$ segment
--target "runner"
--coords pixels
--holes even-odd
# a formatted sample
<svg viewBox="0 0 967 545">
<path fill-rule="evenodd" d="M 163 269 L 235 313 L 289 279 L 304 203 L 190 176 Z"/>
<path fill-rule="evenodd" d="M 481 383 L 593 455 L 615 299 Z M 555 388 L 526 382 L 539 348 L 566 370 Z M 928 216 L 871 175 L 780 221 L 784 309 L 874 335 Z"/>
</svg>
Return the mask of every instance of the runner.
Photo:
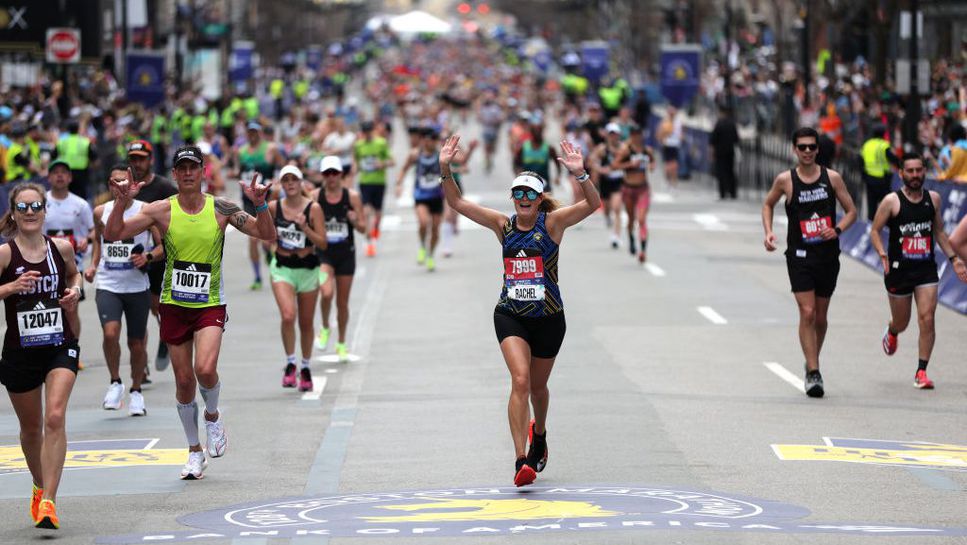
<svg viewBox="0 0 967 545">
<path fill-rule="evenodd" d="M 558 285 L 558 249 L 565 230 L 591 215 L 602 204 L 586 170 L 581 152 L 564 140 L 560 144 L 565 156 L 556 158 L 580 183 L 586 200 L 573 205 L 559 208 L 557 202 L 544 194 L 546 182 L 530 172 L 521 173 L 513 180 L 511 189 L 516 213 L 510 218 L 495 210 L 483 207 L 463 198 L 452 179 L 449 166 L 458 149 L 459 135 L 448 139 L 440 153 L 441 176 L 448 204 L 473 221 L 493 231 L 502 244 L 505 270 L 503 287 L 494 315 L 496 334 L 512 380 L 512 389 L 508 409 L 509 422 L 516 455 L 514 483 L 518 486 L 530 485 L 547 463 L 546 422 L 549 399 L 547 382 L 565 334 L 566 327 L 562 301 Z M 534 419 L 530 420 L 530 403 L 533 407 Z M 531 439 L 529 449 L 526 442 L 529 434 Z"/>
<path fill-rule="evenodd" d="M 452 256 L 452 248 L 453 238 L 459 234 L 458 225 L 458 213 L 444 202 L 444 208 L 443 221 L 441 225 L 441 250 L 444 257 L 448 258 Z M 468 164 L 474 152 L 480 143 L 476 140 L 472 140 L 466 149 L 460 148 L 451 163 L 451 170 L 454 181 L 463 194 L 462 176 L 469 172 Z"/>
<path fill-rule="evenodd" d="M 124 386 L 120 376 L 120 348 L 121 317 L 125 318 L 132 379 L 128 402 L 130 416 L 143 416 L 147 413 L 141 389 L 147 366 L 146 333 L 151 301 L 146 265 L 163 257 L 160 234 L 154 227 L 129 239 L 109 243 L 102 241 L 104 224 L 114 205 L 114 201 L 110 201 L 94 209 L 95 227 L 91 263 L 83 275 L 89 283 L 96 281 L 95 299 L 103 333 L 102 345 L 111 381 L 101 406 L 106 410 L 119 410 L 123 404 Z M 129 178 L 128 167 L 119 163 L 111 168 L 109 179 L 117 183 L 127 182 Z M 127 219 L 139 212 L 146 203 L 133 199 L 123 214 Z M 129 194 L 133 198 L 138 195 L 136 186 Z"/>
<path fill-rule="evenodd" d="M 493 167 L 493 161 L 501 126 L 504 120 L 504 112 L 497 100 L 493 91 L 489 90 L 485 92 L 479 108 L 478 118 L 482 128 L 482 137 L 484 142 L 485 160 L 485 173 L 489 175 L 492 171 Z"/>
<path fill-rule="evenodd" d="M 128 145 L 127 162 L 134 182 L 143 183 L 137 196 L 140 201 L 148 203 L 166 199 L 177 194 L 177 189 L 169 179 L 153 172 L 153 148 L 149 142 L 142 140 L 135 140 Z M 148 265 L 148 275 L 151 304 L 151 312 L 155 319 L 159 320 L 160 297 L 165 266 L 162 247 L 157 260 L 152 260 Z M 155 367 L 158 371 L 165 370 L 170 362 L 167 345 L 159 338 L 158 346 L 156 354 Z"/>
<path fill-rule="evenodd" d="M 255 173 L 259 173 L 267 186 L 274 176 L 275 168 L 283 164 L 284 160 L 276 145 L 264 139 L 262 126 L 256 122 L 249 122 L 247 126 L 247 142 L 234 151 L 234 160 L 237 167 L 237 177 L 244 182 L 251 180 Z M 261 266 L 259 258 L 259 241 L 253 237 L 248 240 L 250 262 L 253 270 L 254 279 L 249 288 L 254 291 L 262 288 Z M 242 190 L 243 211 L 251 216 L 255 217 L 255 206 Z"/>
<path fill-rule="evenodd" d="M 297 369 L 299 373 L 298 388 L 303 392 L 313 390 L 310 363 L 314 333 L 313 326 L 315 307 L 319 286 L 318 259 L 312 248 L 325 249 L 327 245 L 324 217 L 320 205 L 306 195 L 303 188 L 303 173 L 296 167 L 288 164 L 280 172 L 280 180 L 285 197 L 275 201 L 270 208 L 277 235 L 277 246 L 270 268 L 272 288 L 281 316 L 281 337 L 286 356 L 286 363 L 282 384 L 286 388 L 296 387 Z M 301 371 L 296 368 L 295 341 L 295 323 L 298 316 L 301 350 Z"/>
<path fill-rule="evenodd" d="M 538 113 L 533 113 L 530 118 L 529 131 L 530 137 L 521 144 L 518 159 L 514 162 L 519 165 L 522 171 L 536 172 L 548 184 L 543 191 L 548 194 L 553 191 L 553 185 L 559 185 L 564 173 L 556 161 L 552 161 L 552 157 L 558 156 L 557 151 L 554 146 L 545 141 L 543 133 L 544 128 L 542 116 Z M 551 179 L 550 170 L 551 163 L 557 172 L 555 177 Z"/>
<path fill-rule="evenodd" d="M 961 259 L 967 261 L 967 215 L 965 215 L 959 222 L 951 234 L 949 239 L 953 249 Z"/>
<path fill-rule="evenodd" d="M 827 315 L 831 297 L 835 289 L 840 266 L 838 235 L 856 220 L 856 209 L 841 177 L 837 172 L 818 165 L 815 161 L 818 148 L 818 134 L 813 128 L 803 127 L 793 132 L 792 143 L 798 162 L 796 167 L 777 176 L 766 198 L 761 212 L 765 235 L 764 244 L 767 251 L 775 251 L 777 247 L 775 234 L 772 229 L 774 209 L 780 198 L 784 196 L 788 227 L 786 261 L 791 285 L 799 310 L 799 338 L 805 358 L 805 393 L 811 397 L 823 397 L 824 385 L 819 368 L 819 357 L 827 330 Z M 845 212 L 839 222 L 835 223 L 837 199 Z"/>
<path fill-rule="evenodd" d="M 275 232 L 265 199 L 269 186 L 257 184 L 257 176 L 253 176 L 249 186 L 242 183 L 244 195 L 256 206 L 254 218 L 229 201 L 202 194 L 200 190 L 203 156 L 196 146 L 185 146 L 178 149 L 174 157 L 173 173 L 179 189 L 178 196 L 143 206 L 140 211 L 129 219 L 123 219 L 123 212 L 131 201 L 132 184 L 112 183 L 117 190 L 116 203 L 106 221 L 104 235 L 106 241 L 130 238 L 155 225 L 163 237 L 166 255 L 161 311 L 162 340 L 168 344 L 176 382 L 177 409 L 189 444 L 188 460 L 181 474 L 183 479 L 201 479 L 207 462 L 198 437 L 198 409 L 195 399 L 196 383 L 204 400 L 208 455 L 222 457 L 228 444 L 218 404 L 221 385 L 217 371 L 217 361 L 227 316 L 221 263 L 225 230 L 229 223 L 244 234 L 267 241 L 275 241 Z"/>
<path fill-rule="evenodd" d="M 348 128 L 345 119 L 340 115 L 331 116 L 334 128 L 333 131 L 326 135 L 323 141 L 323 150 L 325 154 L 338 156 L 341 162 L 342 170 L 344 177 L 344 182 L 348 184 L 347 188 L 351 186 L 352 179 L 349 175 L 353 173 L 353 164 L 354 144 L 356 140 L 356 134 Z"/>
<path fill-rule="evenodd" d="M 936 192 L 923 190 L 925 172 L 923 158 L 917 153 L 908 153 L 902 157 L 900 175 L 904 185 L 901 189 L 884 197 L 877 208 L 870 231 L 870 242 L 881 258 L 892 318 L 887 326 L 882 339 L 883 350 L 890 357 L 897 351 L 898 335 L 906 329 L 910 320 L 913 300 L 916 300 L 919 331 L 919 358 L 913 386 L 921 389 L 934 389 L 934 382 L 927 377 L 926 370 L 936 338 L 934 322 L 938 297 L 939 278 L 934 253 L 934 241 L 942 248 L 961 281 L 967 281 L 967 267 L 955 253 L 948 239 L 941 214 L 941 196 Z M 888 248 L 885 249 L 879 231 L 889 225 Z"/>
<path fill-rule="evenodd" d="M 365 120 L 361 125 L 362 139 L 355 141 L 353 155 L 358 168 L 359 189 L 366 212 L 367 218 L 372 218 L 366 230 L 367 243 L 366 248 L 366 255 L 373 258 L 376 254 L 376 243 L 379 238 L 383 204 L 386 186 L 386 170 L 394 165 L 386 139 L 379 136 L 374 136 L 374 122 Z"/>
<path fill-rule="evenodd" d="M 339 361 L 344 363 L 348 361 L 348 349 L 346 345 L 346 335 L 349 318 L 349 298 L 356 266 L 355 257 L 354 230 L 364 234 L 367 225 L 365 211 L 358 193 L 344 187 L 342 166 L 338 156 L 326 156 L 320 163 L 325 184 L 311 195 L 321 205 L 325 221 L 327 246 L 317 252 L 320 262 L 319 279 L 322 295 L 321 305 L 322 325 L 316 345 L 321 349 L 327 348 L 330 331 L 330 314 L 335 287 L 337 311 L 338 337 L 336 351 Z"/>
<path fill-rule="evenodd" d="M 665 178 L 673 191 L 678 186 L 678 165 L 679 149 L 682 144 L 683 131 L 682 122 L 676 107 L 669 105 L 666 113 L 666 117 L 659 125 L 656 136 L 661 145 L 662 156 Z"/>
<path fill-rule="evenodd" d="M 419 247 L 417 255 L 417 264 L 426 266 L 427 270 L 431 272 L 435 270 L 435 262 L 434 257 L 440 234 L 440 226 L 442 221 L 444 196 L 440 181 L 439 154 L 440 133 L 436 129 L 428 128 L 423 131 L 419 147 L 411 150 L 397 177 L 396 184 L 396 198 L 401 197 L 403 188 L 403 180 L 410 167 L 415 165 L 414 192 L 414 206 L 419 224 Z"/>
<path fill-rule="evenodd" d="M 596 176 L 601 198 L 604 203 L 604 214 L 607 225 L 613 228 L 610 241 L 612 249 L 618 249 L 621 230 L 622 187 L 625 175 L 622 169 L 612 167 L 613 161 L 622 149 L 621 127 L 614 123 L 609 123 L 606 127 L 607 140 L 595 147 L 591 154 L 589 162 L 592 168 L 592 175 Z M 629 226 L 633 221 L 633 216 L 629 216 Z M 633 243 L 630 248 L 634 251 Z"/>
<path fill-rule="evenodd" d="M 636 252 L 639 263 L 644 264 L 647 259 L 647 245 L 648 241 L 647 218 L 650 207 L 651 190 L 647 171 L 654 171 L 656 162 L 653 151 L 644 142 L 641 130 L 635 126 L 629 139 L 614 158 L 611 167 L 625 172 L 621 191 L 621 198 L 629 219 L 627 230 L 629 241 L 629 252 L 633 257 Z M 637 222 L 640 247 L 635 244 L 634 228 Z"/>
<path fill-rule="evenodd" d="M 0 220 L 0 233 L 8 241 L 0 246 L 0 298 L 4 299 L 6 331 L 0 364 L 0 381 L 6 388 L 20 426 L 20 445 L 33 482 L 30 513 L 36 528 L 57 529 L 61 526 L 54 506 L 66 456 L 67 439 L 65 427 L 66 411 L 78 368 L 79 348 L 73 326 L 78 322 L 77 311 L 82 279 L 75 265 L 72 245 L 67 241 L 44 236 L 43 225 L 47 201 L 43 188 L 30 182 L 15 186 L 10 192 L 8 212 Z"/>
</svg>

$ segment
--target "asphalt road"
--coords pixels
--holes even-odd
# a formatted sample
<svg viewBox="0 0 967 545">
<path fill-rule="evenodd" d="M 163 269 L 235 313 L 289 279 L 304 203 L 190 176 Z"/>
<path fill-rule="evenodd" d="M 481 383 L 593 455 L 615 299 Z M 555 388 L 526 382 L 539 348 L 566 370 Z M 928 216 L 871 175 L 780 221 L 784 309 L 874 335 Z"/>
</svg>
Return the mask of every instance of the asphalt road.
<svg viewBox="0 0 967 545">
<path fill-rule="evenodd" d="M 500 286 L 499 248 L 491 233 L 462 222 L 452 258 L 439 257 L 433 274 L 415 264 L 415 219 L 405 200 L 391 203 L 377 258 L 360 257 L 353 291 L 349 349 L 359 360 L 339 365 L 329 352 L 317 351 L 313 369 L 320 391 L 305 396 L 279 386 L 284 357 L 278 335 L 278 314 L 270 291 L 250 292 L 244 240 L 237 232 L 227 236 L 225 259 L 230 318 L 219 365 L 229 445 L 226 456 L 210 462 L 204 481 L 184 482 L 177 477 L 186 455 L 170 371 L 153 373 L 154 384 L 144 391 L 149 415 L 140 419 L 99 408 L 107 383 L 93 298 L 82 304 L 84 363 L 67 412 L 73 469 L 65 470 L 58 507 L 63 529 L 54 532 L 32 529 L 27 514 L 30 480 L 18 462 L 18 425 L 8 402 L 0 406 L 0 543 L 116 543 L 395 543 L 514 543 L 609 544 L 642 543 L 921 543 L 967 543 L 967 445 L 964 317 L 941 307 L 937 314 L 937 345 L 929 369 L 938 389 L 924 392 L 911 387 L 916 363 L 916 325 L 900 338 L 899 353 L 888 359 L 879 346 L 888 315 L 887 299 L 879 276 L 845 256 L 821 362 L 828 392 L 824 399 L 809 399 L 794 384 L 803 377 L 796 311 L 781 254 L 764 252 L 756 202 L 715 202 L 712 189 L 691 181 L 670 193 L 659 180 L 652 211 L 648 266 L 642 267 L 622 249 L 611 250 L 600 213 L 566 233 L 561 251 L 560 276 L 569 330 L 550 383 L 549 463 L 534 487 L 520 492 L 513 487 L 513 452 L 505 418 L 509 381 L 493 332 L 492 311 Z M 503 151 L 493 176 L 484 176 L 479 154 L 465 180 L 468 196 L 510 213 L 508 159 Z M 158 330 L 150 326 L 152 352 Z M 393 142 L 401 163 L 402 141 Z"/>
</svg>

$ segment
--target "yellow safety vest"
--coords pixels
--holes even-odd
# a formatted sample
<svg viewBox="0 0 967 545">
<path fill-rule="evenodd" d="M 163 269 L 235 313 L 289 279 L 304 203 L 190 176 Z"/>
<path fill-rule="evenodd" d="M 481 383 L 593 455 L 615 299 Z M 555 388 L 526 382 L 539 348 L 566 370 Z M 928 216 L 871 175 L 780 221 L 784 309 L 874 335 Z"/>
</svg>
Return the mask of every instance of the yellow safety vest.
<svg viewBox="0 0 967 545">
<path fill-rule="evenodd" d="M 87 170 L 89 163 L 89 150 L 90 142 L 88 139 L 75 134 L 71 134 L 59 140 L 57 146 L 58 158 L 62 159 L 67 162 L 71 170 Z"/>
<path fill-rule="evenodd" d="M 5 164 L 7 181 L 15 181 L 28 178 L 29 172 L 26 168 L 16 163 L 16 158 L 25 151 L 23 144 L 13 141 L 7 151 Z"/>
<path fill-rule="evenodd" d="M 887 176 L 890 171 L 890 166 L 887 159 L 886 152 L 890 147 L 889 143 L 882 138 L 876 138 L 868 139 L 863 145 L 861 149 L 861 156 L 863 160 L 865 173 L 870 176 L 880 178 Z"/>
</svg>

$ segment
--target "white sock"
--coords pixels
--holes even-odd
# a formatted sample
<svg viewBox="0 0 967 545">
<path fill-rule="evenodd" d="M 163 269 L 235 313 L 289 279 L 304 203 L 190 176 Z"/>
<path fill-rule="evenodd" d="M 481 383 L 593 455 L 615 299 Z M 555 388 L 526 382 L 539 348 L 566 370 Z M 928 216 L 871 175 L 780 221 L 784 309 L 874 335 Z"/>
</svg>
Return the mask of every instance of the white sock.
<svg viewBox="0 0 967 545">
<path fill-rule="evenodd" d="M 209 415 L 215 415 L 218 411 L 218 405 L 220 389 L 220 380 L 216 385 L 209 389 L 208 389 L 203 386 L 199 385 L 200 392 L 205 402 L 205 412 Z"/>
<path fill-rule="evenodd" d="M 306 369 L 309 368 L 310 364 L 310 359 L 306 358 L 302 358 L 301 361 L 301 367 Z"/>
<path fill-rule="evenodd" d="M 442 245 L 444 252 L 449 252 L 451 248 L 452 239 L 454 234 L 454 230 L 452 224 L 448 222 L 444 222 L 442 226 Z"/>
<path fill-rule="evenodd" d="M 199 440 L 198 423 L 198 407 L 196 401 L 185 404 L 177 403 L 177 410 L 183 426 L 186 437 L 190 446 L 195 446 L 200 444 Z"/>
<path fill-rule="evenodd" d="M 296 355 L 294 354 L 290 354 L 286 356 L 287 363 L 290 364 L 295 364 L 296 362 Z"/>
</svg>

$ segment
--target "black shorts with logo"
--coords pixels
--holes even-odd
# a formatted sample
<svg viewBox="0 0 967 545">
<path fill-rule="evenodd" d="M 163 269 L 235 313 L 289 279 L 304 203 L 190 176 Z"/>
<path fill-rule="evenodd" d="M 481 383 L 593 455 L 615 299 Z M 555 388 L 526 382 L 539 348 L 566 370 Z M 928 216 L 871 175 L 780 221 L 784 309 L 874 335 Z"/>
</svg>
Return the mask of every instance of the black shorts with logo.
<svg viewBox="0 0 967 545">
<path fill-rule="evenodd" d="M 497 306 L 494 312 L 494 322 L 496 335 L 499 343 L 508 337 L 513 336 L 519 337 L 526 341 L 530 347 L 532 356 L 542 358 L 552 358 L 556 357 L 563 342 L 566 330 L 565 316 L 563 311 L 539 318 L 519 316 Z"/>
<path fill-rule="evenodd" d="M 930 261 L 922 266 L 913 267 L 904 269 L 891 269 L 889 273 L 884 277 L 884 283 L 889 295 L 897 297 L 903 297 L 912 295 L 917 287 L 935 285 L 939 283 L 939 278 L 937 272 L 937 268 L 934 262 Z"/>
<path fill-rule="evenodd" d="M 78 370 L 79 348 L 78 341 L 74 339 L 57 346 L 26 348 L 28 349 L 4 349 L 0 361 L 0 381 L 10 393 L 25 393 L 33 390 L 44 384 L 47 374 L 54 369 L 63 368 L 70 370 L 76 374 Z"/>
<path fill-rule="evenodd" d="M 838 254 L 836 257 L 824 259 L 811 259 L 787 256 L 787 269 L 791 286 L 793 293 L 815 291 L 816 297 L 829 298 L 835 290 L 840 269 L 840 264 Z"/>
</svg>

